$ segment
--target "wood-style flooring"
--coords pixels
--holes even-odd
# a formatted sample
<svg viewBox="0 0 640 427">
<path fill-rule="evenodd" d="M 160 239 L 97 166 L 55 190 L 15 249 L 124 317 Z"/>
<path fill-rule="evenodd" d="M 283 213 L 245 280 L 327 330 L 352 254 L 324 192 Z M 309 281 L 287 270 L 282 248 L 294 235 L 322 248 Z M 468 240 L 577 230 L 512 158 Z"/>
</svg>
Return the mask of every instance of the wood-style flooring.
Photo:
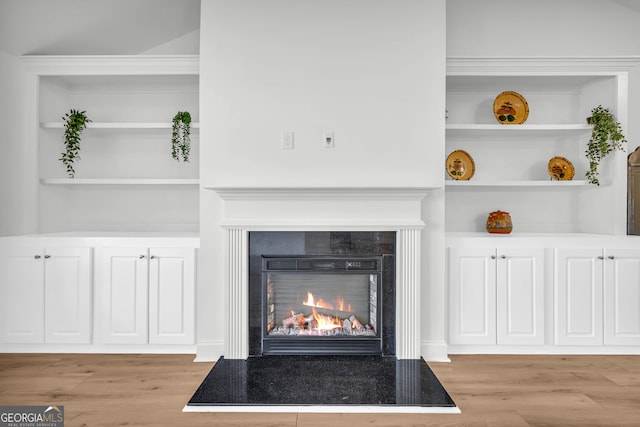
<svg viewBox="0 0 640 427">
<path fill-rule="evenodd" d="M 453 355 L 450 363 L 430 363 L 431 367 L 462 411 L 459 415 L 337 414 L 273 414 L 183 413 L 182 409 L 211 368 L 213 363 L 193 363 L 193 355 L 99 355 L 77 354 L 0 354 L 0 405 L 65 405 L 65 426 L 247 426 L 255 427 L 280 426 L 286 427 L 431 426 L 640 426 L 640 356 L 533 356 Z"/>
</svg>

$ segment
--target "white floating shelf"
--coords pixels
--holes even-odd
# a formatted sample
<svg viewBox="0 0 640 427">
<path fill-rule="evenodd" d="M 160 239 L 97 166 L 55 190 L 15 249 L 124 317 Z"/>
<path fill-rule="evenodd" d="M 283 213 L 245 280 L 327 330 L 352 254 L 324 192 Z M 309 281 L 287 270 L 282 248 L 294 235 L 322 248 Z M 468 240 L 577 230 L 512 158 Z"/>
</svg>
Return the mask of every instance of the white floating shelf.
<svg viewBox="0 0 640 427">
<path fill-rule="evenodd" d="M 445 182 L 445 186 L 449 189 L 491 188 L 519 187 L 520 188 L 546 188 L 553 189 L 571 187 L 590 187 L 597 188 L 597 186 L 591 184 L 585 180 L 571 180 L 565 181 L 543 180 L 522 180 L 500 181 L 493 181 L 471 180 L 466 181 L 460 180 L 450 180 Z M 611 182 L 602 181 L 600 186 L 606 186 L 611 185 Z"/>
<path fill-rule="evenodd" d="M 168 122 L 89 122 L 87 125 L 87 129 L 172 129 L 172 123 Z M 63 122 L 40 122 L 40 127 L 47 129 L 61 129 L 65 126 Z M 198 129 L 200 123 L 194 122 L 190 124 L 192 129 Z"/>
<path fill-rule="evenodd" d="M 87 179 L 55 178 L 49 179 L 41 179 L 40 182 L 45 185 L 199 185 L 199 179 L 154 179 L 140 178 L 122 179 L 108 178 L 104 179 L 92 178 Z"/>
<path fill-rule="evenodd" d="M 513 125 L 491 124 L 447 124 L 444 128 L 448 131 L 479 131 L 518 132 L 560 131 L 588 131 L 593 128 L 587 124 L 527 124 Z"/>
</svg>

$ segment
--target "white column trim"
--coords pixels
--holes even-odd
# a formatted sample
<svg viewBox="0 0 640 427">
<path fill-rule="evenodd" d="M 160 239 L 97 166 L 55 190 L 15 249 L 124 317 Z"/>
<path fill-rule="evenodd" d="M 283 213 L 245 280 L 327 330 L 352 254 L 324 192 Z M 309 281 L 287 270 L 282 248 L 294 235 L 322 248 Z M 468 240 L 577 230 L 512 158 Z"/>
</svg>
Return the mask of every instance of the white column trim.
<svg viewBox="0 0 640 427">
<path fill-rule="evenodd" d="M 420 301 L 421 267 L 420 269 L 421 237 L 420 230 L 410 229 L 400 229 L 397 233 L 396 256 L 397 267 L 396 276 L 396 358 L 401 359 L 419 359 L 421 355 L 421 333 L 420 328 L 421 322 Z"/>
<path fill-rule="evenodd" d="M 226 253 L 225 271 L 226 291 L 226 311 L 225 346 L 224 353 L 226 359 L 247 359 L 249 354 L 248 345 L 248 231 L 241 229 L 226 229 L 225 233 Z"/>
</svg>

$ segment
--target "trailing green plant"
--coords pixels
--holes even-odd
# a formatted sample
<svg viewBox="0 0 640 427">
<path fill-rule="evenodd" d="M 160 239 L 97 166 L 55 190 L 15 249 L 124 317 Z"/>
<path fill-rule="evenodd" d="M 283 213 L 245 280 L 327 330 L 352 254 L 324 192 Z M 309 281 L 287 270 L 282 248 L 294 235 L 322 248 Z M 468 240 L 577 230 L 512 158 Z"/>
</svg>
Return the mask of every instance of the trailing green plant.
<svg viewBox="0 0 640 427">
<path fill-rule="evenodd" d="M 66 151 L 62 153 L 59 159 L 65 166 L 68 174 L 70 178 L 74 178 L 75 174 L 74 166 L 74 162 L 80 159 L 79 153 L 80 149 L 81 134 L 91 120 L 86 115 L 86 111 L 80 111 L 72 108 L 63 118 L 64 124 L 64 142 Z"/>
<path fill-rule="evenodd" d="M 189 162 L 190 147 L 190 140 L 191 118 L 190 113 L 186 111 L 182 112 L 179 111 L 174 117 L 172 123 L 172 136 L 171 140 L 172 144 L 172 157 L 178 161 Z"/>
<path fill-rule="evenodd" d="M 613 151 L 617 150 L 624 151 L 624 143 L 627 142 L 623 133 L 620 123 L 616 121 L 615 117 L 610 110 L 599 105 L 591 110 L 592 116 L 588 118 L 588 122 L 593 126 L 592 133 L 585 152 L 586 156 L 589 160 L 589 170 L 585 173 L 590 184 L 600 185 L 598 168 L 600 161 Z"/>
</svg>

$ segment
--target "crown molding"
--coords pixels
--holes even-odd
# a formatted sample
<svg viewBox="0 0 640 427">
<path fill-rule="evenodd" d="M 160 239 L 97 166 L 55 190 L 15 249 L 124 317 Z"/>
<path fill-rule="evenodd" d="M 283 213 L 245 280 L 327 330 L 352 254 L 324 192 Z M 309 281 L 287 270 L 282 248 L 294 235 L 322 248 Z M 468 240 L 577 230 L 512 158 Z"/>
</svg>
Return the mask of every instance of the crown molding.
<svg viewBox="0 0 640 427">
<path fill-rule="evenodd" d="M 167 74 L 199 74 L 199 55 L 27 55 L 20 58 L 28 70 L 38 75 L 99 75 L 156 74 L 160 75 Z"/>
<path fill-rule="evenodd" d="M 570 74 L 616 74 L 628 71 L 640 64 L 640 56 L 620 56 L 616 57 L 480 57 L 448 57 L 446 63 L 447 75 L 506 75 L 547 75 Z"/>
</svg>

